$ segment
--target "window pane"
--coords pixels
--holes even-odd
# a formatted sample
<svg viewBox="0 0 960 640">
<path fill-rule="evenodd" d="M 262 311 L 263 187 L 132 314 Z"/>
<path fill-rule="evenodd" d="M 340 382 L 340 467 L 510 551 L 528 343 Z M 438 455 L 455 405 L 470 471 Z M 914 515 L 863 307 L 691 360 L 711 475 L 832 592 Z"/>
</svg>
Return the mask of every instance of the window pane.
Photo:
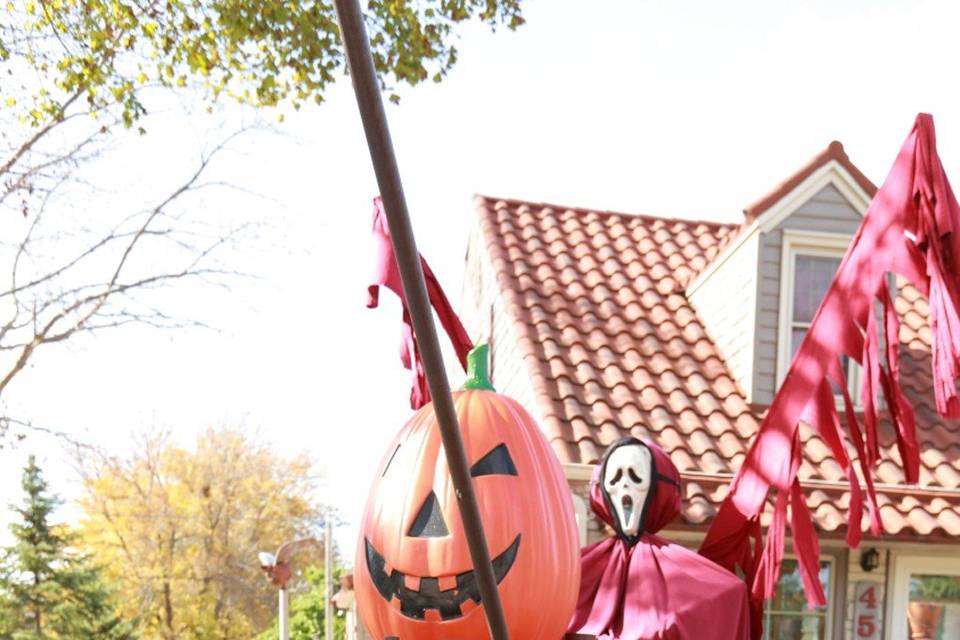
<svg viewBox="0 0 960 640">
<path fill-rule="evenodd" d="M 912 575 L 910 581 L 910 591 L 907 615 L 909 628 L 909 639 L 914 640 L 944 640 L 960 638 L 960 576 L 924 575 Z"/>
<path fill-rule="evenodd" d="M 826 636 L 826 621 L 824 616 L 772 615 L 770 621 L 769 627 L 766 631 L 766 637 L 772 640 L 823 640 Z"/>
<path fill-rule="evenodd" d="M 822 607 L 818 608 L 813 611 L 808 610 L 797 561 L 793 559 L 783 559 L 781 575 L 774 598 L 769 605 L 770 610 L 777 612 L 818 613 L 822 614 L 826 609 Z M 825 594 L 829 602 L 831 595 L 829 589 L 831 564 L 827 562 L 821 562 L 820 580 Z"/>
<path fill-rule="evenodd" d="M 820 256 L 799 255 L 795 257 L 793 322 L 811 322 L 840 264 L 840 259 Z"/>
<path fill-rule="evenodd" d="M 791 362 L 795 356 L 807 332 L 807 328 L 793 328 L 791 331 Z"/>
<path fill-rule="evenodd" d="M 794 327 L 791 331 L 791 364 L 808 330 L 805 328 L 798 328 Z M 842 370 L 849 380 L 851 376 L 851 370 L 857 363 L 845 355 L 841 355 L 841 362 Z M 841 389 L 831 380 L 831 387 L 835 396 L 841 396 Z M 857 402 L 859 390 L 851 390 L 851 397 L 853 402 Z M 850 386 L 848 383 L 848 390 Z"/>
</svg>

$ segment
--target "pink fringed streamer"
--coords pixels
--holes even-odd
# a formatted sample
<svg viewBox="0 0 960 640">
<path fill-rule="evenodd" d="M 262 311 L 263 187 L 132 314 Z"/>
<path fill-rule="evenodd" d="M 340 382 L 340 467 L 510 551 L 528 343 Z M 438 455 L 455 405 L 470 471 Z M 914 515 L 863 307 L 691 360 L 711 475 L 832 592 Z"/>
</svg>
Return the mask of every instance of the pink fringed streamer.
<svg viewBox="0 0 960 640">
<path fill-rule="evenodd" d="M 916 483 L 919 472 L 919 452 L 913 410 L 902 393 L 899 376 L 899 322 L 888 290 L 890 273 L 899 274 L 929 298 L 934 382 L 937 410 L 943 417 L 960 417 L 956 383 L 960 367 L 960 303 L 958 292 L 960 240 L 953 231 L 960 225 L 960 210 L 936 152 L 933 117 L 920 113 L 883 187 L 877 192 L 810 327 L 699 552 L 733 571 L 738 566 L 752 583 L 752 613 L 762 612 L 763 598 L 772 595 L 780 573 L 789 505 L 793 542 L 809 604 L 825 604 L 819 581 L 819 544 L 797 474 L 802 453 L 797 443 L 799 422 L 806 422 L 824 439 L 850 480 L 851 503 L 847 542 L 855 547 L 859 542 L 864 497 L 857 474 L 845 450 L 833 388 L 841 390 L 847 431 L 859 458 L 860 475 L 865 483 L 871 530 L 878 535 L 882 527 L 872 475 L 878 456 L 879 393 L 883 394 L 889 419 L 893 426 L 907 481 Z M 861 396 L 864 416 L 862 430 L 849 395 L 839 362 L 843 354 L 858 361 L 863 367 Z M 775 492 L 773 518 L 762 554 L 757 559 L 755 539 L 770 488 Z M 761 624 L 753 620 L 753 637 L 759 639 Z"/>
<path fill-rule="evenodd" d="M 886 361 L 888 366 L 881 376 L 881 382 L 885 397 L 888 402 L 888 409 L 893 417 L 892 421 L 897 430 L 897 443 L 904 466 L 904 473 L 907 482 L 913 484 L 919 482 L 919 447 L 916 437 L 916 422 L 914 410 L 905 397 L 900 382 L 899 340 L 887 340 L 886 341 Z M 882 304 L 885 324 L 884 336 L 899 336 L 900 322 L 888 289 L 885 285 L 878 295 Z"/>
<path fill-rule="evenodd" d="M 846 383 L 837 385 L 841 390 L 844 406 L 845 416 L 858 458 L 861 475 L 866 480 L 871 533 L 879 536 L 883 529 L 872 476 L 870 470 L 875 460 L 868 456 L 863 434 Z M 851 465 L 844 468 L 850 483 L 851 495 L 849 522 L 860 523 L 862 519 L 862 503 L 863 499 L 859 481 Z M 861 526 L 849 526 L 846 539 L 849 546 L 856 548 L 859 544 L 861 536 Z M 833 365 L 830 376 L 834 380 L 844 380 L 838 360 Z"/>
<path fill-rule="evenodd" d="M 404 367 L 413 371 L 413 384 L 410 397 L 411 408 L 418 409 L 430 401 L 430 394 L 402 286 L 402 282 L 393 249 L 381 198 L 377 196 L 374 200 L 373 223 L 373 232 L 376 245 L 376 264 L 374 282 L 368 288 L 368 308 L 378 307 L 380 286 L 385 286 L 400 298 L 403 309 L 403 320 L 400 355 Z M 438 281 L 422 255 L 420 259 L 429 299 L 444 329 L 451 341 L 461 364 L 466 370 L 466 357 L 473 345 L 457 315 L 453 310 Z"/>
<path fill-rule="evenodd" d="M 931 328 L 934 336 L 940 340 L 934 340 L 932 357 L 934 374 L 934 388 L 938 412 L 945 417 L 960 418 L 960 402 L 958 402 L 956 386 L 953 382 L 958 376 L 958 364 L 956 355 L 960 349 L 960 319 L 958 319 L 956 289 L 955 283 L 948 280 L 940 271 L 936 270 L 930 276 L 931 282 L 929 296 L 931 315 Z"/>
<path fill-rule="evenodd" d="M 929 128 L 925 131 L 927 144 L 932 153 L 921 159 L 921 169 L 932 178 L 920 186 L 913 195 L 916 215 L 915 233 L 918 248 L 923 252 L 925 271 L 929 285 L 925 292 L 930 300 L 930 319 L 933 336 L 933 354 L 934 386 L 938 412 L 945 417 L 960 418 L 960 403 L 955 382 L 960 364 L 960 297 L 958 297 L 957 260 L 960 255 L 960 235 L 954 232 L 960 221 L 960 209 L 935 150 L 935 135 L 931 117 Z"/>
</svg>

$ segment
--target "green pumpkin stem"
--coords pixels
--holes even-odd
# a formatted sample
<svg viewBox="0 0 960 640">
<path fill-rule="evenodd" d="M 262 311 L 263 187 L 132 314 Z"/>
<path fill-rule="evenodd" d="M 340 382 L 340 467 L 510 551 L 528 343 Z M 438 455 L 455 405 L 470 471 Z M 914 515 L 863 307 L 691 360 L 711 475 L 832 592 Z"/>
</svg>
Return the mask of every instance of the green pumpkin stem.
<svg viewBox="0 0 960 640">
<path fill-rule="evenodd" d="M 462 387 L 463 390 L 486 390 L 495 391 L 489 376 L 488 362 L 489 346 L 485 343 L 481 343 L 474 347 L 467 356 L 467 378 Z"/>
</svg>

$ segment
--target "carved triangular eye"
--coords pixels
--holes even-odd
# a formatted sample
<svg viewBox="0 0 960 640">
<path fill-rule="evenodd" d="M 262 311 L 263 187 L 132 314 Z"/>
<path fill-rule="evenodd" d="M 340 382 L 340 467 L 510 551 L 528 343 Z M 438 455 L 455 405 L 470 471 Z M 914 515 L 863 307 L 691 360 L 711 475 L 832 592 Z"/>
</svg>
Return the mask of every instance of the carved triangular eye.
<svg viewBox="0 0 960 640">
<path fill-rule="evenodd" d="M 431 492 L 427 497 L 424 503 L 418 513 L 412 525 L 408 535 L 412 537 L 441 537 L 449 535 L 449 531 L 443 517 L 440 505 L 435 493 Z"/>
<path fill-rule="evenodd" d="M 515 466 L 505 444 L 500 444 L 485 455 L 471 467 L 471 476 L 476 477 L 488 475 L 510 475 L 517 476 L 518 474 Z"/>
</svg>

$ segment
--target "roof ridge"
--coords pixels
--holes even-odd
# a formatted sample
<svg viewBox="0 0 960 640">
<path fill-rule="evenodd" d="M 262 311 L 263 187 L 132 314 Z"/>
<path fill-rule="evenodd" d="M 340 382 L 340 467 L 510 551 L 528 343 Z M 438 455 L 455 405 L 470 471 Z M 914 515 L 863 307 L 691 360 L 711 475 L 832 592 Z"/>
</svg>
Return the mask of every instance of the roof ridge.
<svg viewBox="0 0 960 640">
<path fill-rule="evenodd" d="M 474 200 L 482 200 L 488 203 L 504 202 L 508 204 L 527 205 L 533 208 L 548 208 L 581 213 L 591 213 L 604 216 L 613 216 L 644 219 L 648 220 L 689 224 L 694 225 L 702 224 L 717 227 L 725 227 L 736 228 L 741 226 L 741 222 L 725 222 L 714 220 L 662 216 L 651 214 L 608 210 L 523 199 L 493 196 L 482 194 L 474 194 Z"/>
<path fill-rule="evenodd" d="M 833 160 L 840 164 L 852 177 L 868 196 L 872 197 L 877 192 L 877 187 L 850 159 L 840 141 L 834 139 L 824 150 L 820 152 L 799 169 L 784 180 L 778 183 L 772 190 L 750 205 L 744 208 L 743 213 L 748 223 L 755 220 L 803 182 L 817 170 Z"/>
</svg>

